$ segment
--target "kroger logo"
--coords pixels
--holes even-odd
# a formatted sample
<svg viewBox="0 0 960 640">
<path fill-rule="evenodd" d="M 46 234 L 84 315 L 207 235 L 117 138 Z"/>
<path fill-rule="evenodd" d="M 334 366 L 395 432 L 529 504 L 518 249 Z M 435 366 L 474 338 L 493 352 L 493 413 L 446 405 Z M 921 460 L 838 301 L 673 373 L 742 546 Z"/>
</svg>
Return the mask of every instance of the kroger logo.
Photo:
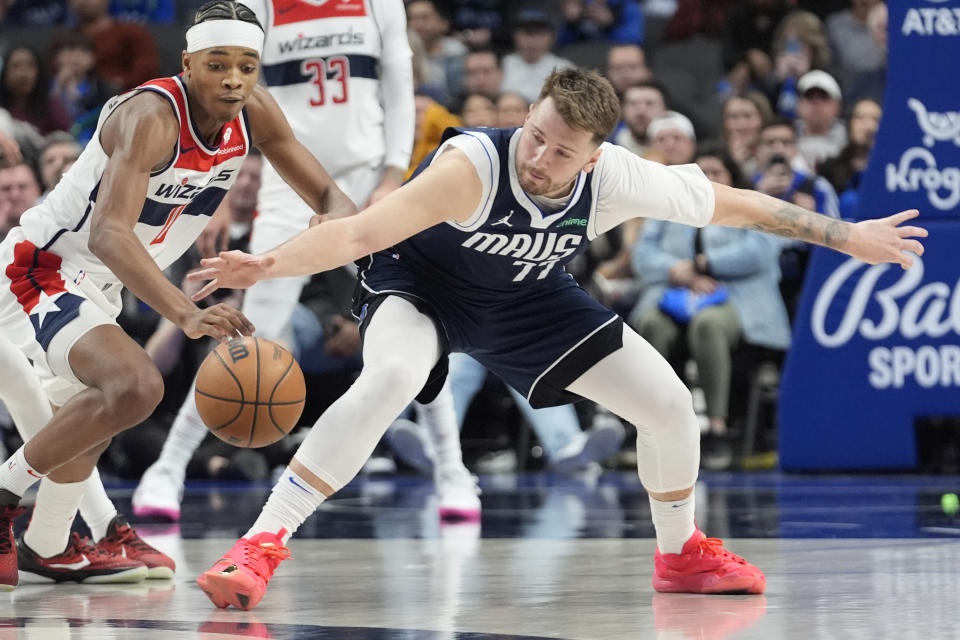
<svg viewBox="0 0 960 640">
<path fill-rule="evenodd" d="M 954 209 L 960 202 L 960 168 L 953 166 L 939 168 L 935 155 L 925 147 L 915 146 L 905 150 L 898 163 L 887 163 L 885 169 L 886 187 L 888 192 L 899 192 L 912 193 L 920 191 L 926 191 L 929 202 L 936 208 L 942 211 Z M 926 147 L 932 147 L 938 142 L 953 142 L 956 146 L 960 146 L 960 112 L 930 112 L 920 100 L 909 98 L 906 105 L 916 113 L 918 125 L 923 134 L 922 141 Z"/>
</svg>

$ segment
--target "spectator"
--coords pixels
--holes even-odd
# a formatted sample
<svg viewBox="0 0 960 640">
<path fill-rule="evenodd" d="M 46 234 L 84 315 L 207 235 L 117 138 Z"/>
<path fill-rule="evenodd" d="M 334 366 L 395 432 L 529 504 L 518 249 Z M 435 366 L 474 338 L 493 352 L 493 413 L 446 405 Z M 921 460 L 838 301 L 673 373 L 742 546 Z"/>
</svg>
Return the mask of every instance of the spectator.
<svg viewBox="0 0 960 640">
<path fill-rule="evenodd" d="M 756 190 L 832 217 L 839 217 L 839 206 L 836 192 L 825 178 L 813 175 L 805 169 L 797 169 L 797 135 L 792 122 L 782 117 L 777 117 L 766 123 L 761 133 L 757 154 L 758 173 L 754 176 L 752 181 Z M 780 262 L 781 272 L 781 293 L 791 319 L 795 314 L 809 257 L 809 245 L 801 242 L 784 243 Z"/>
<path fill-rule="evenodd" d="M 42 27 L 62 24 L 67 14 L 66 0 L 12 0 L 14 1 L 4 0 L 2 4 L 6 4 L 6 14 L 2 24 L 7 26 Z"/>
<path fill-rule="evenodd" d="M 704 393 L 710 428 L 702 439 L 702 463 L 705 468 L 726 469 L 732 461 L 727 421 L 732 369 L 732 354 L 745 343 L 780 350 L 787 349 L 790 339 L 788 319 L 778 288 L 780 243 L 778 239 L 755 231 L 722 227 L 694 228 L 680 224 L 648 219 L 634 254 L 634 270 L 644 281 L 645 287 L 630 323 L 661 353 L 668 357 L 690 354 L 697 365 L 699 383 Z M 743 178 L 736 163 L 718 146 L 710 146 L 696 154 L 698 164 L 711 180 L 732 186 L 743 185 Z M 680 308 L 671 301 L 683 297 L 693 304 Z"/>
<path fill-rule="evenodd" d="M 7 51 L 0 74 L 0 106 L 7 110 L 14 119 L 32 124 L 43 136 L 53 131 L 69 129 L 71 121 L 62 104 L 49 94 L 49 77 L 39 55 L 31 48 L 24 46 L 17 46 Z"/>
<path fill-rule="evenodd" d="M 108 12 L 109 0 L 69 0 L 69 5 L 77 20 L 74 29 L 94 43 L 96 65 L 101 77 L 122 90 L 130 89 L 157 76 L 159 69 L 159 57 L 153 37 L 146 28 L 138 24 L 117 22 Z"/>
<path fill-rule="evenodd" d="M 824 71 L 814 70 L 801 77 L 797 85 L 800 97 L 797 105 L 798 119 L 796 124 L 798 132 L 798 148 L 808 166 L 815 170 L 819 163 L 827 158 L 837 155 L 844 147 L 847 141 L 846 129 L 839 118 L 841 107 L 841 90 L 835 79 Z"/>
<path fill-rule="evenodd" d="M 437 0 L 414 0 L 406 5 L 408 25 L 418 36 L 423 43 L 425 55 L 425 76 L 422 80 L 422 84 L 442 89 L 446 95 L 440 102 L 447 103 L 447 98 L 460 90 L 463 60 L 467 50 L 464 44 L 449 36 L 450 22 L 444 6 Z"/>
<path fill-rule="evenodd" d="M 625 92 L 628 88 L 642 82 L 650 81 L 652 73 L 647 65 L 643 49 L 635 44 L 613 45 L 608 51 L 607 56 L 606 75 L 617 94 L 622 99 Z"/>
<path fill-rule="evenodd" d="M 498 127 L 518 127 L 522 126 L 530 108 L 530 104 L 521 94 L 509 92 L 501 95 L 496 101 Z"/>
<path fill-rule="evenodd" d="M 0 241 L 14 227 L 19 225 L 22 214 L 38 202 L 41 194 L 41 188 L 35 172 L 28 164 L 22 162 L 10 167 L 0 169 Z"/>
<path fill-rule="evenodd" d="M 464 80 L 463 87 L 466 94 L 478 94 L 483 95 L 493 100 L 500 94 L 503 75 L 498 54 L 493 49 L 487 48 L 472 50 L 467 54 L 464 60 Z"/>
<path fill-rule="evenodd" d="M 46 137 L 44 146 L 40 154 L 39 166 L 43 193 L 41 199 L 46 197 L 66 172 L 77 160 L 82 150 L 81 145 L 69 134 L 65 132 L 54 132 Z"/>
<path fill-rule="evenodd" d="M 819 173 L 828 179 L 838 194 L 840 214 L 843 218 L 854 218 L 857 212 L 859 188 L 873 148 L 882 113 L 881 104 L 869 98 L 863 98 L 854 105 L 848 124 L 848 144 L 838 155 L 821 163 Z"/>
<path fill-rule="evenodd" d="M 756 169 L 755 156 L 763 123 L 772 117 L 772 110 L 765 96 L 756 90 L 742 95 L 734 95 L 728 98 L 723 106 L 723 138 L 727 152 L 738 164 L 745 175 L 752 175 Z"/>
<path fill-rule="evenodd" d="M 651 81 L 637 84 L 627 88 L 621 99 L 622 109 L 621 117 L 624 125 L 615 132 L 613 142 L 628 149 L 637 155 L 643 155 L 649 145 L 648 134 L 648 128 L 651 122 L 665 112 L 667 106 L 666 91 L 660 84 Z"/>
<path fill-rule="evenodd" d="M 503 60 L 503 91 L 520 94 L 529 103 L 535 102 L 545 79 L 555 68 L 564 68 L 576 66 L 571 62 L 550 52 L 555 42 L 555 24 L 546 10 L 539 8 L 527 8 L 518 12 L 513 19 L 513 35 L 516 51 L 505 56 Z"/>
<path fill-rule="evenodd" d="M 53 62 L 54 80 L 50 93 L 64 105 L 72 120 L 71 132 L 80 144 L 86 144 L 90 139 L 96 127 L 101 108 L 110 97 L 118 92 L 118 88 L 105 81 L 98 75 L 93 43 L 80 33 L 70 32 L 61 38 L 54 46 L 51 52 Z"/>
<path fill-rule="evenodd" d="M 631 43 L 640 44 L 644 39 L 644 22 L 643 13 L 637 0 L 563 0 L 563 11 L 564 21 L 557 38 L 557 45 L 562 46 L 585 42 L 609 42 L 625 44 Z"/>
<path fill-rule="evenodd" d="M 774 60 L 772 73 L 768 74 L 764 82 L 764 91 L 777 112 L 789 118 L 796 118 L 796 103 L 798 99 L 797 83 L 800 77 L 812 69 L 827 69 L 830 63 L 830 51 L 822 22 L 813 14 L 803 11 L 794 11 L 787 16 L 778 28 L 773 47 Z"/>
<path fill-rule="evenodd" d="M 498 124 L 498 117 L 496 105 L 490 98 L 482 94 L 471 94 L 465 99 L 461 114 L 461 118 L 464 126 L 469 127 L 496 127 Z"/>
<path fill-rule="evenodd" d="M 886 56 L 887 51 L 888 37 L 887 31 L 889 18 L 887 6 L 883 1 L 873 7 L 868 14 L 867 19 L 867 25 L 871 36 Z"/>
<path fill-rule="evenodd" d="M 875 38 L 868 23 L 868 16 L 874 8 L 883 3 L 882 0 L 853 0 L 850 8 L 831 15 L 826 22 L 829 41 L 833 55 L 834 64 L 848 101 L 855 102 L 861 97 L 871 97 L 879 101 L 883 97 L 886 63 L 886 53 L 884 48 Z"/>
<path fill-rule="evenodd" d="M 650 122 L 647 132 L 652 148 L 662 154 L 664 158 L 664 164 L 671 165 L 677 165 L 686 164 L 692 161 L 696 143 L 696 138 L 694 128 L 690 120 L 681 113 L 674 111 L 667 111 Z"/>
</svg>

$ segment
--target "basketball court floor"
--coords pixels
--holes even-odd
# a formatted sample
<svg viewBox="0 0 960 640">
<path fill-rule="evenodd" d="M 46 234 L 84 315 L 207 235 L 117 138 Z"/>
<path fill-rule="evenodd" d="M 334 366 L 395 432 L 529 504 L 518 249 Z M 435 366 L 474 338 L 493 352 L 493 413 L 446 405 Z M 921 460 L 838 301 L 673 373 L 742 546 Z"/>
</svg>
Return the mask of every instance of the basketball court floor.
<svg viewBox="0 0 960 640">
<path fill-rule="evenodd" d="M 960 520 L 943 513 L 939 496 L 960 489 L 960 478 L 940 476 L 792 476 L 780 474 L 704 474 L 698 489 L 698 522 L 709 535 L 726 539 L 729 548 L 763 568 L 769 581 L 766 596 L 708 596 L 655 594 L 650 586 L 654 540 L 647 499 L 634 473 L 563 477 L 547 474 L 483 476 L 483 519 L 479 525 L 439 526 L 429 480 L 410 476 L 356 480 L 305 524 L 290 546 L 294 558 L 282 564 L 261 604 L 251 612 L 215 609 L 195 585 L 194 578 L 216 560 L 253 521 L 268 492 L 267 486 L 193 485 L 188 488 L 180 526 L 136 525 L 144 537 L 173 555 L 179 564 L 176 579 L 127 586 L 23 585 L 0 597 L 0 640 L 256 638 L 340 640 L 449 640 L 554 638 L 588 640 L 651 639 L 657 640 L 959 638 L 955 614 L 960 597 Z M 130 486 L 113 489 L 120 508 L 129 509 Z"/>
</svg>

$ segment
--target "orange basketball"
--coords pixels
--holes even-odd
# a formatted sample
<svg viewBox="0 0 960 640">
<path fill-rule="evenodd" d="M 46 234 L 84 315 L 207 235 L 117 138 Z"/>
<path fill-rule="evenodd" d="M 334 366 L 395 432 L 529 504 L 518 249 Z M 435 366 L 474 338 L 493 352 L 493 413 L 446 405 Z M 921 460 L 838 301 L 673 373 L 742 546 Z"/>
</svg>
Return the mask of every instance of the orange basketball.
<svg viewBox="0 0 960 640">
<path fill-rule="evenodd" d="M 260 338 L 244 337 L 221 344 L 204 359 L 197 376 L 195 398 L 200 416 L 211 432 L 222 440 L 239 447 L 258 448 L 276 442 L 296 426 L 305 403 L 305 384 L 302 371 L 290 352 L 274 342 Z"/>
</svg>

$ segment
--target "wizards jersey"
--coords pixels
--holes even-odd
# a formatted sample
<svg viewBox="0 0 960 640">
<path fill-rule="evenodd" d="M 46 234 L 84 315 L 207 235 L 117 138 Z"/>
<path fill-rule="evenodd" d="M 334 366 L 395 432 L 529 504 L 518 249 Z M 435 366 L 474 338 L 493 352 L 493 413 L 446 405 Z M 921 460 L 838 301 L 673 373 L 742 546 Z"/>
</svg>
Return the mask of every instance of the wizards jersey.
<svg viewBox="0 0 960 640">
<path fill-rule="evenodd" d="M 223 126 L 218 144 L 210 148 L 198 134 L 190 116 L 188 92 L 181 78 L 177 76 L 152 80 L 107 102 L 101 113 L 95 134 L 76 162 L 44 201 L 26 212 L 21 218 L 22 234 L 39 250 L 55 254 L 62 259 L 63 270 L 76 277 L 89 277 L 102 285 L 117 283 L 116 277 L 88 248 L 92 219 L 102 196 L 99 191 L 101 180 L 108 158 L 100 143 L 100 133 L 105 122 L 119 106 L 141 91 L 152 91 L 169 101 L 179 121 L 180 131 L 171 160 L 162 168 L 151 173 L 145 199 L 133 231 L 160 268 L 164 269 L 186 252 L 196 240 L 234 181 L 251 145 L 250 131 L 245 109 L 233 120 Z"/>
</svg>

